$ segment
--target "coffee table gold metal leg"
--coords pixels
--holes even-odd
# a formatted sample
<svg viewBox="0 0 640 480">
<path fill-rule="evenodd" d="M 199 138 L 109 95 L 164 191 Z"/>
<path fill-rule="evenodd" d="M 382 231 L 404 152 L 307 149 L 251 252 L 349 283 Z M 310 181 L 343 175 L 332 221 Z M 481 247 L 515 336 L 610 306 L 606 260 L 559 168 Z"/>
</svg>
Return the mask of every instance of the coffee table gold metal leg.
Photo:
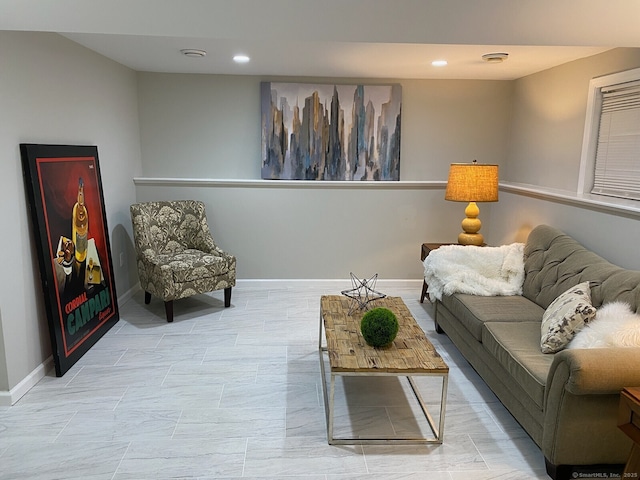
<svg viewBox="0 0 640 480">
<path fill-rule="evenodd" d="M 345 438 L 334 438 L 335 380 L 336 375 L 330 372 L 330 381 L 326 382 L 323 352 L 327 351 L 326 347 L 320 353 L 323 360 L 321 365 L 327 433 L 327 440 L 330 445 L 377 444 L 416 444 L 420 443 L 433 444 L 442 444 L 443 442 L 447 389 L 448 379 L 448 375 L 436 375 L 442 377 L 442 388 L 439 421 L 437 426 L 426 405 L 412 377 L 407 375 L 407 378 L 417 401 L 427 421 L 434 438 L 421 437 L 405 438 L 396 438 L 392 437 L 382 438 L 369 438 L 365 437 Z M 354 375 L 357 376 L 377 376 L 375 375 Z M 341 374 L 338 376 L 345 376 Z"/>
<path fill-rule="evenodd" d="M 446 400 L 448 385 L 448 375 L 444 375 L 442 381 L 442 389 L 441 402 L 439 422 L 439 439 L 442 443 L 444 434 L 444 425 L 446 409 Z"/>
<path fill-rule="evenodd" d="M 321 357 L 322 359 L 322 354 L 323 346 L 322 342 L 323 336 L 323 320 L 322 313 L 320 313 L 319 326 L 319 341 L 318 346 L 320 351 Z"/>
<path fill-rule="evenodd" d="M 326 383 L 326 377 L 324 361 L 324 353 L 329 350 L 325 347 L 324 347 L 322 343 L 323 333 L 323 318 L 321 312 L 320 316 L 319 327 L 319 343 L 318 347 L 321 373 L 321 382 L 322 386 L 324 403 L 325 407 L 325 417 L 327 428 L 327 434 L 328 442 L 331 443 L 331 437 L 329 432 L 330 412 L 327 406 L 329 403 L 327 390 Z"/>
<path fill-rule="evenodd" d="M 335 384 L 335 375 L 331 373 L 331 381 L 329 399 L 329 403 L 328 422 L 327 426 L 328 430 L 328 442 L 330 445 L 334 444 L 333 430 L 334 428 L 334 412 Z"/>
<path fill-rule="evenodd" d="M 435 422 L 430 414 L 422 397 L 412 377 L 411 376 L 407 376 L 408 381 L 427 421 L 436 441 L 435 443 L 442 443 L 444 431 L 444 424 L 448 378 L 448 375 L 442 375 L 442 389 L 440 405 L 440 410 L 438 427 L 436 428 Z"/>
</svg>

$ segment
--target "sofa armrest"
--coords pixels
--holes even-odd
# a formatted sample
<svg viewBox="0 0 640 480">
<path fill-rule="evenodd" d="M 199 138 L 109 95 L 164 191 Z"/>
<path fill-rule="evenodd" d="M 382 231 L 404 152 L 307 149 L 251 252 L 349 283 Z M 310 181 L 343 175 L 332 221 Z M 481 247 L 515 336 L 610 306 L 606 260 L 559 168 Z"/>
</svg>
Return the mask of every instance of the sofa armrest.
<svg viewBox="0 0 640 480">
<path fill-rule="evenodd" d="M 551 385 L 557 375 L 564 376 L 564 388 L 570 393 L 574 395 L 603 394 L 618 394 L 624 387 L 640 385 L 640 348 L 596 348 L 592 349 L 566 349 L 556 354 L 548 374 L 547 385 Z"/>
<path fill-rule="evenodd" d="M 624 387 L 640 385 L 640 348 L 604 348 L 600 349 L 567 349 L 556 354 L 549 372 L 545 392 L 542 451 L 548 463 L 554 465 L 584 465 L 604 463 L 625 463 L 631 442 L 617 427 L 619 393 Z"/>
</svg>

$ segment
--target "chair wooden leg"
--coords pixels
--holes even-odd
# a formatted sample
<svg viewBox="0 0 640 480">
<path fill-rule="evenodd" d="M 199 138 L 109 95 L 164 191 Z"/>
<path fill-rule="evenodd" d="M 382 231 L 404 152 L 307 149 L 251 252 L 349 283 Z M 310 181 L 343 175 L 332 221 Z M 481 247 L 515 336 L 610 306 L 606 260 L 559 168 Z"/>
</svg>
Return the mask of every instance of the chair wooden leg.
<svg viewBox="0 0 640 480">
<path fill-rule="evenodd" d="M 233 287 L 229 287 L 224 289 L 224 302 L 225 308 L 226 308 L 230 307 L 232 288 Z"/>
<path fill-rule="evenodd" d="M 167 320 L 167 322 L 173 322 L 173 301 L 165 301 L 165 308 Z"/>
<path fill-rule="evenodd" d="M 151 294 L 149 292 L 145 291 L 145 297 L 144 301 L 146 305 L 150 304 L 151 298 Z"/>
</svg>

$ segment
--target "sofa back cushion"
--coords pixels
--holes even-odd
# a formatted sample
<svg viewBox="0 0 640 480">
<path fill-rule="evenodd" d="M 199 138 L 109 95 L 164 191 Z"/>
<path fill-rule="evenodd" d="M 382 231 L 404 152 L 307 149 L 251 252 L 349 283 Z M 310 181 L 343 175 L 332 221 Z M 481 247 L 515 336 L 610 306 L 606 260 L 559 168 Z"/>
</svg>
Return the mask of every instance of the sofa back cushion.
<svg viewBox="0 0 640 480">
<path fill-rule="evenodd" d="M 590 281 L 592 305 L 597 308 L 606 303 L 618 300 L 629 303 L 636 312 L 640 304 L 640 272 L 624 269 L 609 262 L 586 248 L 569 236 L 554 228 L 546 225 L 539 225 L 530 232 L 524 251 L 525 271 L 525 279 L 523 287 L 523 295 L 545 309 L 561 294 L 573 286 L 586 281 Z"/>
</svg>

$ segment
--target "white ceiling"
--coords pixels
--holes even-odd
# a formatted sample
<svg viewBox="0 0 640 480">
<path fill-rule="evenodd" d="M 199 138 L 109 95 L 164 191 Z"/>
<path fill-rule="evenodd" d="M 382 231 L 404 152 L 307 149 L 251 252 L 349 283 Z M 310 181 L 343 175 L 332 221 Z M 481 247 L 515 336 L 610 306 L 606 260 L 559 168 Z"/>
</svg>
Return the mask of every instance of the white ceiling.
<svg viewBox="0 0 640 480">
<path fill-rule="evenodd" d="M 640 0 L 54 0 L 0 0 L 0 30 L 57 32 L 74 41 L 135 70 L 161 72 L 369 78 L 436 78 L 513 79 L 616 47 L 640 47 Z M 486 64 L 480 57 L 489 52 L 508 52 L 510 58 L 502 64 Z M 196 59 L 182 56 L 179 51 L 186 47 L 207 50 L 206 58 Z M 231 60 L 237 52 L 250 55 L 251 63 L 238 65 Z M 431 60 L 448 59 L 448 67 L 432 68 Z"/>
</svg>

